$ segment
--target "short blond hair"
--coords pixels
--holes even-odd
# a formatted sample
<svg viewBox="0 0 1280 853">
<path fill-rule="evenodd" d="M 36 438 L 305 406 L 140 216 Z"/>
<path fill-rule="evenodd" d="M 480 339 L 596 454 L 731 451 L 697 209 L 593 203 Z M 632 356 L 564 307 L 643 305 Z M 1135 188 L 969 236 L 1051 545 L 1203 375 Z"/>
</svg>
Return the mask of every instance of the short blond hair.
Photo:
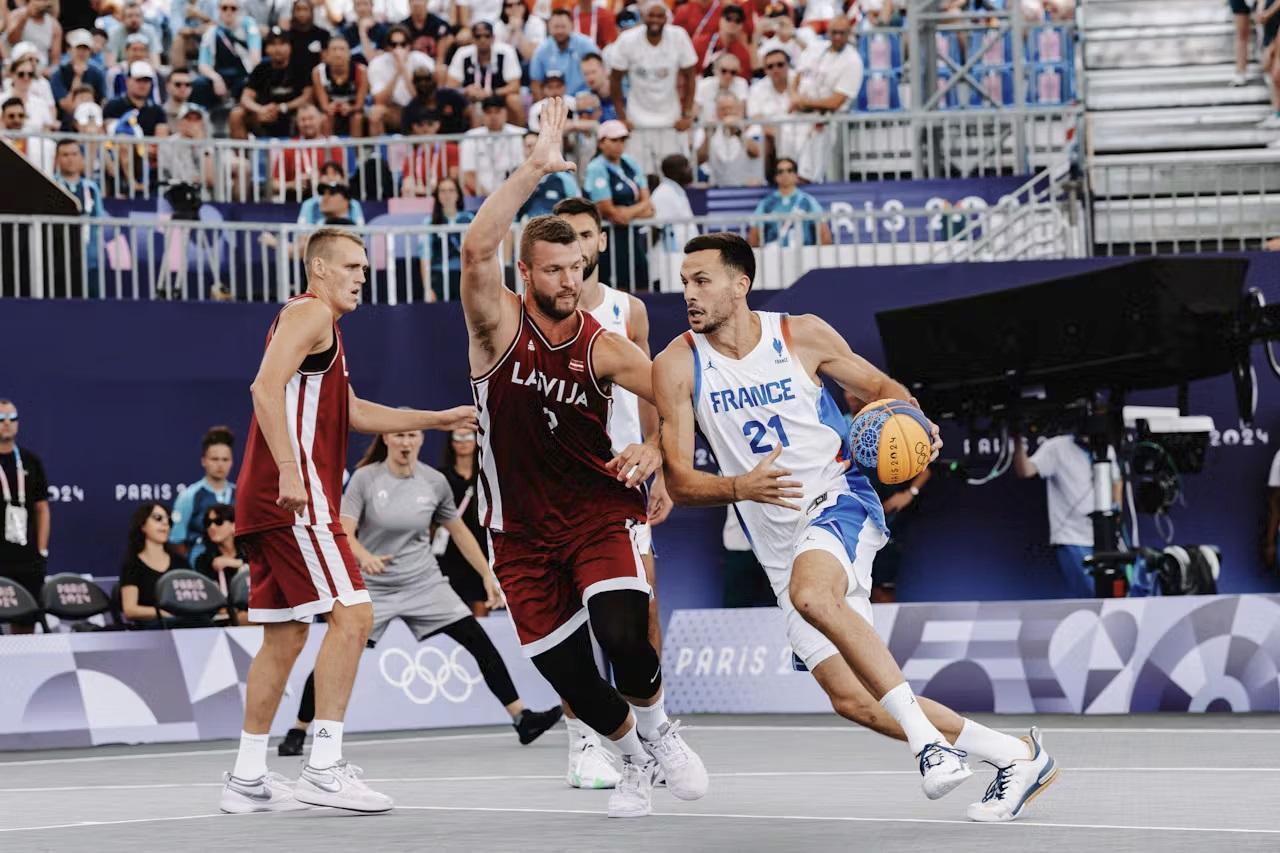
<svg viewBox="0 0 1280 853">
<path fill-rule="evenodd" d="M 330 246 L 340 240 L 348 240 L 355 243 L 364 248 L 363 239 L 356 233 L 348 229 L 336 226 L 324 226 L 309 234 L 306 249 L 304 263 L 309 267 L 313 259 L 320 257 L 328 258 Z"/>
</svg>

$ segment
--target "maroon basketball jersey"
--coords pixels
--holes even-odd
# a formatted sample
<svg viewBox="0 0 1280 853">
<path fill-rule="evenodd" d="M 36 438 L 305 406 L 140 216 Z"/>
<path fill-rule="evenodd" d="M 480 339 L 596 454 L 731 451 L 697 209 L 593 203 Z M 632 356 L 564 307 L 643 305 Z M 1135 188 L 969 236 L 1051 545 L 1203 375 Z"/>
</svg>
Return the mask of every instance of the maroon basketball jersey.
<svg viewBox="0 0 1280 853">
<path fill-rule="evenodd" d="M 572 338 L 554 347 L 548 343 L 522 306 L 519 330 L 512 344 L 492 369 L 472 382 L 480 426 L 479 513 L 484 524 L 492 530 L 509 534 L 534 534 L 553 542 L 612 521 L 645 520 L 646 505 L 641 489 L 625 487 L 605 465 L 613 456 L 607 428 L 611 403 L 610 391 L 599 384 L 592 367 L 592 349 L 605 330 L 588 313 L 578 310 L 579 329 Z"/>
<path fill-rule="evenodd" d="M 278 469 L 255 416 L 251 422 L 249 438 L 237 483 L 236 510 L 236 533 L 241 534 L 298 524 L 309 527 L 328 527 L 338 531 L 343 474 L 345 469 L 349 423 L 349 398 L 348 375 L 341 335 L 335 322 L 333 329 L 333 344 L 328 350 L 308 356 L 286 385 L 285 406 L 293 457 L 297 462 L 308 500 L 307 508 L 299 516 L 278 507 Z M 308 292 L 286 302 L 280 313 L 299 301 L 316 297 Z M 278 314 L 267 335 L 268 345 L 279 322 Z"/>
</svg>

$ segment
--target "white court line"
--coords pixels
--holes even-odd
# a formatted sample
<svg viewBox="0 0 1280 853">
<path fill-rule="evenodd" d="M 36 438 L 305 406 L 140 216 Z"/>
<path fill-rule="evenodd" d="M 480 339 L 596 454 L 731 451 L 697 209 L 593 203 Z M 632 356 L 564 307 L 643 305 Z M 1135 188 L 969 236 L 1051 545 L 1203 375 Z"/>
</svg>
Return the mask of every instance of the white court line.
<svg viewBox="0 0 1280 853">
<path fill-rule="evenodd" d="M 161 822 L 183 821 L 217 817 L 232 817 L 221 812 L 164 817 L 110 820 L 104 821 L 94 821 L 90 820 L 71 823 L 48 825 L 17 827 L 6 827 L 0 828 L 0 833 L 31 831 L 39 831 L 68 828 L 75 828 L 96 827 Z"/>
<path fill-rule="evenodd" d="M 0 794 L 69 792 L 81 791 L 152 790 L 221 787 L 223 782 L 188 782 L 24 787 L 0 788 Z M 708 774 L 714 778 L 766 778 L 819 777 L 920 775 L 914 770 L 842 770 L 808 771 L 781 770 L 774 771 L 715 772 Z M 1280 767 L 1072 767 L 1064 768 L 1073 773 L 1280 773 Z M 364 779 L 369 783 L 438 783 L 560 780 L 563 775 L 531 774 L 500 774 L 490 775 L 409 777 L 381 777 Z"/>
<path fill-rule="evenodd" d="M 1280 728 L 1243 728 L 1237 729 L 1215 728 L 1143 728 L 1049 727 L 1040 729 L 1043 733 L 1060 734 L 1150 734 L 1158 735 L 1181 734 L 1234 735 L 1246 734 L 1280 735 Z M 105 756 L 88 756 L 8 761 L 0 761 L 0 767 L 48 765 L 198 756 L 236 754 L 237 748 L 144 753 L 130 753 Z M 691 722 L 685 729 L 718 732 L 839 732 L 857 734 L 876 734 L 870 730 L 853 724 L 823 726 L 777 725 L 701 725 Z M 511 738 L 510 732 L 498 732 L 363 739 L 353 738 L 347 743 L 353 745 L 390 745 L 406 743 Z"/>
</svg>

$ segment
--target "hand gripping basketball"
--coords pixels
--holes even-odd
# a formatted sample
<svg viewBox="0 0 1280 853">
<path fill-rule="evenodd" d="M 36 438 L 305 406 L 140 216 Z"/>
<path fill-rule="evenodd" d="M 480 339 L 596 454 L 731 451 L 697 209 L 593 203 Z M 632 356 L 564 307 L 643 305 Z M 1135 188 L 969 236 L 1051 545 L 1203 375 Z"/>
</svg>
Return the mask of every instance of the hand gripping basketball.
<svg viewBox="0 0 1280 853">
<path fill-rule="evenodd" d="M 577 167 L 573 163 L 565 160 L 563 154 L 563 134 L 569 108 L 561 97 L 548 98 L 540 114 L 540 129 L 537 141 L 529 156 L 529 161 L 543 173 L 575 171 Z"/>
<path fill-rule="evenodd" d="M 734 479 L 735 499 L 775 505 L 798 511 L 801 506 L 790 502 L 791 499 L 798 500 L 803 498 L 802 484 L 798 481 L 782 479 L 791 475 L 791 471 L 773 465 L 784 448 L 780 445 L 771 452 L 751 471 Z"/>
</svg>

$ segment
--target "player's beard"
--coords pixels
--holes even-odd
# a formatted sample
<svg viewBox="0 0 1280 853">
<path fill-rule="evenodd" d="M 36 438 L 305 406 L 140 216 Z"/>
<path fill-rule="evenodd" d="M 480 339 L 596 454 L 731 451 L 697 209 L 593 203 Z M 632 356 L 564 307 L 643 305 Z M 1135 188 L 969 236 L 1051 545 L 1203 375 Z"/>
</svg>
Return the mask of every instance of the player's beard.
<svg viewBox="0 0 1280 853">
<path fill-rule="evenodd" d="M 532 294 L 535 302 L 539 309 L 547 316 L 558 321 L 571 317 L 577 307 L 576 301 L 567 311 L 557 306 L 557 296 L 545 296 L 536 289 L 531 286 Z"/>
<path fill-rule="evenodd" d="M 601 252 L 597 251 L 590 257 L 584 255 L 583 281 L 590 279 L 593 274 L 596 270 L 598 266 Z"/>
</svg>

